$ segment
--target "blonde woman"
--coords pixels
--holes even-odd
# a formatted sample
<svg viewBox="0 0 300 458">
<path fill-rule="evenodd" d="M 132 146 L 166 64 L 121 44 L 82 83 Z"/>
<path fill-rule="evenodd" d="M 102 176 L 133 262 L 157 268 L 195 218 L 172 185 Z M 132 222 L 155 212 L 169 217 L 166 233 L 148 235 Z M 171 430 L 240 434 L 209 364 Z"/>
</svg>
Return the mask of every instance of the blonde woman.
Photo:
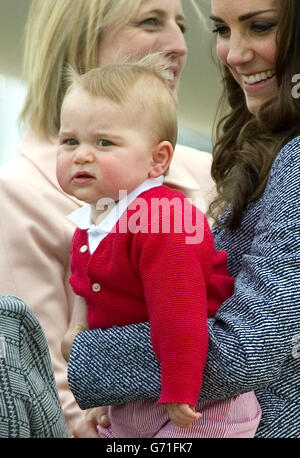
<svg viewBox="0 0 300 458">
<path fill-rule="evenodd" d="M 65 90 L 65 69 L 68 64 L 82 72 L 109 62 L 116 51 L 120 54 L 144 55 L 150 51 L 164 52 L 172 60 L 171 71 L 174 77 L 169 83 L 176 97 L 181 74 L 186 60 L 187 51 L 184 36 L 185 23 L 180 0 L 50 0 L 34 0 L 28 17 L 25 58 L 28 80 L 28 92 L 21 119 L 29 127 L 19 147 L 20 156 L 17 160 L 4 166 L 0 172 L 1 221 L 0 226 L 1 245 L 0 252 L 0 292 L 20 296 L 37 315 L 45 332 L 50 349 L 57 385 L 65 416 L 70 432 L 83 414 L 76 405 L 67 383 L 67 368 L 60 351 L 60 342 L 68 327 L 73 305 L 74 296 L 68 283 L 69 247 L 74 228 L 64 217 L 82 205 L 80 201 L 63 193 L 57 182 L 55 172 L 57 131 L 59 127 L 59 113 Z M 210 155 L 185 147 L 178 147 L 166 183 L 183 190 L 187 196 L 203 198 L 202 211 L 208 206 L 204 198 L 213 187 L 210 175 Z"/>
</svg>

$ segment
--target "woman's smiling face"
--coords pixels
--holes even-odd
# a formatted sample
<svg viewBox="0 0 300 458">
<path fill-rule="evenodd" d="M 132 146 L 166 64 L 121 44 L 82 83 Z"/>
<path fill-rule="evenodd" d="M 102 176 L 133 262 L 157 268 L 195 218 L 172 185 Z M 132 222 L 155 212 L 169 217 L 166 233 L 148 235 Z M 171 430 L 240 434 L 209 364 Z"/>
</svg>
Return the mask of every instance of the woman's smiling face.
<svg viewBox="0 0 300 458">
<path fill-rule="evenodd" d="M 173 75 L 173 79 L 169 81 L 169 85 L 176 97 L 181 74 L 186 61 L 187 51 L 184 35 L 185 27 L 185 21 L 180 0 L 148 0 L 143 2 L 137 13 L 128 24 L 116 31 L 113 27 L 107 30 L 99 45 L 99 65 L 111 63 L 113 54 L 118 50 L 119 54 L 143 56 L 151 52 L 162 52 L 171 60 L 170 71 Z"/>
<path fill-rule="evenodd" d="M 276 63 L 277 46 L 276 37 L 278 17 L 279 13 L 277 0 L 211 0 L 212 12 L 211 18 L 214 22 L 217 35 L 216 51 L 219 59 L 230 71 L 232 75 L 244 92 L 248 109 L 253 115 L 268 100 L 272 98 L 277 94 L 278 88 L 275 71 Z"/>
</svg>

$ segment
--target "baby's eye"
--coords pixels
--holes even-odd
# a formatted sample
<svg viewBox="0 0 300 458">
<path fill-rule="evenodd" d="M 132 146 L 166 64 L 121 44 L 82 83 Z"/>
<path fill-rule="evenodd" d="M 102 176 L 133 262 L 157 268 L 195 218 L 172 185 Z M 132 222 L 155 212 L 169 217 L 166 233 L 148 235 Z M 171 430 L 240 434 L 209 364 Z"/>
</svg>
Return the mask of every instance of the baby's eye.
<svg viewBox="0 0 300 458">
<path fill-rule="evenodd" d="M 97 145 L 101 147 L 107 147 L 113 145 L 113 143 L 111 141 L 103 139 L 99 139 L 97 142 Z"/>
<path fill-rule="evenodd" d="M 67 139 L 63 142 L 69 146 L 74 146 L 78 144 L 78 141 L 77 140 L 73 138 L 68 138 L 70 139 Z"/>
</svg>

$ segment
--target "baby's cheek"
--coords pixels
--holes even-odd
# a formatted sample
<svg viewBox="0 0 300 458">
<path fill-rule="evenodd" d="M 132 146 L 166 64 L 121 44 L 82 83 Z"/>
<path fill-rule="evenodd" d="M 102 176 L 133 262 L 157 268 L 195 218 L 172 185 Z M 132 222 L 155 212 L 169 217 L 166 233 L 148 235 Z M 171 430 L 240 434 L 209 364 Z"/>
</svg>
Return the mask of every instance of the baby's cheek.
<svg viewBox="0 0 300 458">
<path fill-rule="evenodd" d="M 56 168 L 56 173 L 58 182 L 64 191 L 65 190 L 66 184 L 68 181 L 68 177 L 70 174 L 70 169 L 71 165 L 69 160 L 63 155 L 61 154 L 62 155 L 58 155 L 57 159 Z"/>
<path fill-rule="evenodd" d="M 119 183 L 122 176 L 126 175 L 127 169 L 127 164 L 121 161 L 117 158 L 111 157 L 104 157 L 98 162 L 102 177 L 105 178 L 116 181 L 116 185 L 117 184 Z"/>
</svg>

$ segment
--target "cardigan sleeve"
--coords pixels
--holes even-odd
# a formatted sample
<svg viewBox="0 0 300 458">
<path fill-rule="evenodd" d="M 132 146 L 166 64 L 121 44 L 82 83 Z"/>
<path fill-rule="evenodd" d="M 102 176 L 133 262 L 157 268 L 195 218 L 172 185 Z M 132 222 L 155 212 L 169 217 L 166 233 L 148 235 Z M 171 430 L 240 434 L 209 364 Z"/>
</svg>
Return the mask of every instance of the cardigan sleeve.
<svg viewBox="0 0 300 458">
<path fill-rule="evenodd" d="M 151 341 L 156 355 L 161 365 L 161 390 L 160 403 L 177 402 L 185 402 L 196 406 L 202 382 L 202 376 L 208 346 L 206 281 L 212 268 L 213 256 L 213 239 L 204 217 L 196 208 L 186 204 L 195 214 L 197 211 L 199 224 L 203 225 L 203 231 L 198 243 L 187 243 L 187 234 L 184 228 L 179 231 L 174 230 L 175 213 L 184 218 L 187 208 L 179 210 L 170 207 L 170 230 L 167 234 L 162 231 L 155 233 L 141 231 L 135 235 L 132 250 L 135 258 L 134 263 L 142 280 L 149 316 Z"/>
<path fill-rule="evenodd" d="M 296 138 L 283 148 L 274 162 L 268 182 L 260 203 L 262 208 L 249 252 L 243 255 L 242 264 L 237 276 L 234 295 L 222 304 L 215 318 L 209 319 L 209 333 L 210 341 L 202 388 L 201 397 L 207 399 L 220 399 L 265 387 L 279 380 L 284 368 L 293 357 L 293 338 L 300 333 L 300 210 L 299 201 L 300 179 L 300 139 Z M 158 399 L 160 391 L 159 375 L 159 366 L 149 346 L 149 328 L 146 323 L 122 328 L 117 331 L 112 329 L 94 335 L 92 331 L 80 333 L 75 340 L 72 349 L 69 368 L 69 380 L 73 378 L 72 390 L 80 403 L 88 407 L 112 403 L 127 402 L 143 398 Z M 96 391 L 90 395 L 82 388 L 84 375 L 93 370 L 99 384 Z M 101 386 L 102 376 L 106 371 L 113 373 L 122 385 L 118 392 L 108 386 Z M 77 359 L 82 345 L 90 349 L 86 359 Z M 229 242 L 237 243 L 233 234 Z M 122 346 L 121 358 L 117 353 Z M 141 381 L 143 388 L 137 388 Z"/>
</svg>

